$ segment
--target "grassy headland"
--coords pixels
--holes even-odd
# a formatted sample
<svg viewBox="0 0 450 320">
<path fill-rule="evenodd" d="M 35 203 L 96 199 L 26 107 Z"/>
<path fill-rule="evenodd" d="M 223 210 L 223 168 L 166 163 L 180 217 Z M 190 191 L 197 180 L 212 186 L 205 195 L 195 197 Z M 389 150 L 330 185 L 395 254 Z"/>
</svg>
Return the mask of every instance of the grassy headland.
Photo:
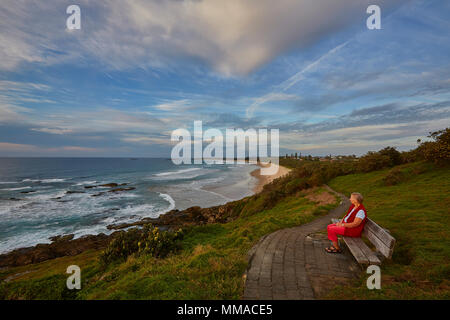
<svg viewBox="0 0 450 320">
<path fill-rule="evenodd" d="M 263 210 L 251 215 L 244 214 L 234 221 L 222 224 L 217 223 L 186 228 L 181 250 L 162 259 L 156 258 L 149 255 L 130 255 L 126 261 L 119 261 L 110 265 L 104 270 L 98 261 L 102 251 L 88 252 L 72 257 L 64 257 L 37 264 L 8 269 L 0 274 L 3 279 L 16 274 L 16 279 L 0 284 L 0 297 L 4 299 L 174 299 L 239 299 L 243 292 L 243 274 L 247 266 L 247 253 L 260 237 L 276 230 L 309 222 L 318 216 L 326 213 L 338 203 L 334 195 L 328 204 L 308 200 L 307 194 L 321 195 L 328 193 L 322 188 L 316 188 L 286 198 L 271 209 Z M 67 276 L 64 270 L 71 264 L 79 265 L 82 270 L 82 290 L 75 292 L 65 289 Z"/>
<path fill-rule="evenodd" d="M 337 198 L 331 197 L 321 185 L 327 183 L 336 190 L 348 194 L 356 190 L 364 195 L 369 216 L 382 226 L 390 230 L 397 242 L 392 261 L 386 261 L 382 267 L 382 291 L 368 291 L 365 285 L 366 276 L 362 271 L 360 280 L 331 292 L 329 298 L 376 298 L 399 299 L 424 298 L 449 298 L 450 260 L 450 227 L 449 223 L 450 187 L 450 129 L 433 135 L 435 142 L 422 143 L 417 149 L 402 153 L 390 148 L 370 153 L 358 159 L 349 158 L 341 161 L 316 161 L 292 159 L 281 159 L 280 164 L 293 169 L 289 174 L 264 186 L 262 192 L 233 203 L 228 222 L 185 227 L 180 249 L 162 258 L 145 251 L 128 251 L 118 243 L 111 244 L 109 249 L 121 253 L 121 258 L 107 264 L 100 263 L 103 251 L 88 251 L 76 256 L 59 258 L 36 264 L 0 270 L 0 279 L 5 280 L 0 285 L 0 298 L 5 299 L 239 299 L 243 292 L 243 274 L 247 266 L 247 252 L 261 237 L 278 229 L 304 224 L 325 213 L 337 204 Z M 73 264 L 79 265 L 82 270 L 82 288 L 79 292 L 66 290 L 66 267 Z M 131 232 L 124 234 L 124 241 L 128 240 L 137 247 L 136 240 Z M 328 198 L 328 202 L 318 201 L 322 198 Z"/>
</svg>

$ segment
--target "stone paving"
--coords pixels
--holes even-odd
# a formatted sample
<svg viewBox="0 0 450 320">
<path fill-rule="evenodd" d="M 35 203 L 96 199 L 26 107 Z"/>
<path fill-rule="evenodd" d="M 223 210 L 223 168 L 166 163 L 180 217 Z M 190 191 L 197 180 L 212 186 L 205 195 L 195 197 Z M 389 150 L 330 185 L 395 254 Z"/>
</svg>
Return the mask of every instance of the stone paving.
<svg viewBox="0 0 450 320">
<path fill-rule="evenodd" d="M 278 299 L 285 299 L 294 300 L 319 298 L 336 285 L 356 277 L 360 268 L 348 252 L 344 248 L 344 254 L 330 254 L 325 252 L 324 247 L 331 245 L 324 232 L 331 218 L 343 217 L 350 204 L 349 200 L 344 195 L 338 194 L 342 199 L 341 204 L 332 210 L 325 216 L 319 218 L 305 225 L 279 230 L 261 238 L 255 246 L 249 251 L 249 265 L 246 275 L 244 294 L 243 299 L 261 299 L 265 300 Z M 333 190 L 326 186 L 330 192 L 337 193 Z"/>
</svg>

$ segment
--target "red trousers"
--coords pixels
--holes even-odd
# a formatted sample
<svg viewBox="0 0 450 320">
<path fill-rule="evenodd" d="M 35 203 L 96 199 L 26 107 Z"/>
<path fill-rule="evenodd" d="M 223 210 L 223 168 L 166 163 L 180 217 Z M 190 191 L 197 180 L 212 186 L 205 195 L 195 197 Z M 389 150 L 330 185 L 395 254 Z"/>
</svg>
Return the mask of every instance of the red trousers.
<svg viewBox="0 0 450 320">
<path fill-rule="evenodd" d="M 332 241 L 337 242 L 338 238 L 336 237 L 339 235 L 343 235 L 345 230 L 345 227 L 341 226 L 336 226 L 336 224 L 329 224 L 327 228 L 328 235 L 328 239 Z"/>
</svg>

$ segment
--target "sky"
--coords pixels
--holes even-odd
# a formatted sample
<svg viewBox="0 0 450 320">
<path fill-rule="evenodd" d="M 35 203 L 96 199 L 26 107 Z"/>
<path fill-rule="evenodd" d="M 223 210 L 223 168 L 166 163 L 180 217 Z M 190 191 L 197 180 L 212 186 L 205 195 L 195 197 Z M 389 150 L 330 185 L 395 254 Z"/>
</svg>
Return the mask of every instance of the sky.
<svg viewBox="0 0 450 320">
<path fill-rule="evenodd" d="M 280 129 L 280 154 L 295 152 L 314 155 L 362 154 L 389 146 L 406 151 L 417 146 L 417 139 L 425 139 L 429 132 L 450 127 L 450 2 L 438 0 L 276 0 L 176 0 L 132 1 L 110 0 L 42 1 L 2 0 L 0 4 L 0 156 L 51 157 L 169 157 L 172 148 L 171 133 L 178 128 L 192 129 L 194 121 L 201 120 L 204 128 L 256 128 Z M 381 30 L 368 30 L 366 8 L 373 3 L 381 7 Z M 68 30 L 66 8 L 74 3 L 81 8 L 81 30 Z"/>
</svg>

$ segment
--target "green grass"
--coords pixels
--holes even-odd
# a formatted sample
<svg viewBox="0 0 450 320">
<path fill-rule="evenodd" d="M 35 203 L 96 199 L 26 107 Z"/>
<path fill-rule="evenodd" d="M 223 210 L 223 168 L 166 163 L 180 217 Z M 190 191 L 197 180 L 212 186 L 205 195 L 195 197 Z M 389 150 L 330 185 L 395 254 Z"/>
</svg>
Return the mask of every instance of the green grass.
<svg viewBox="0 0 450 320">
<path fill-rule="evenodd" d="M 352 192 L 361 192 L 365 198 L 364 202 L 368 212 L 368 216 L 383 227 L 389 229 L 391 233 L 397 240 L 392 260 L 384 262 L 381 267 L 382 275 L 382 290 L 368 290 L 365 284 L 368 275 L 363 273 L 360 280 L 347 286 L 339 286 L 330 294 L 328 298 L 351 299 L 450 299 L 450 293 L 450 184 L 450 170 L 446 168 L 437 168 L 430 164 L 424 163 L 413 163 L 395 167 L 402 172 L 402 181 L 395 185 L 391 186 L 386 185 L 384 178 L 389 173 L 389 169 L 363 174 L 354 174 L 335 178 L 328 184 L 335 190 L 348 195 Z"/>
<path fill-rule="evenodd" d="M 243 292 L 243 274 L 247 266 L 247 252 L 261 237 L 278 229 L 304 224 L 325 213 L 338 203 L 321 207 L 305 198 L 304 191 L 292 196 L 283 196 L 272 209 L 263 210 L 267 199 L 261 197 L 241 203 L 241 215 L 234 221 L 223 224 L 212 224 L 187 228 L 182 250 L 163 259 L 159 259 L 148 256 L 132 256 L 122 263 L 114 263 L 104 270 L 97 261 L 101 251 L 89 251 L 74 257 L 64 257 L 34 265 L 0 270 L 0 279 L 16 276 L 13 281 L 0 283 L 0 299 L 239 299 Z M 392 260 L 385 261 L 381 266 L 382 276 L 382 290 L 368 290 L 365 284 L 368 275 L 362 271 L 359 279 L 344 286 L 337 287 L 325 298 L 348 299 L 449 299 L 450 273 L 450 169 L 436 167 L 429 163 L 416 162 L 374 172 L 351 174 L 335 178 L 328 183 L 333 189 L 348 195 L 352 192 L 362 192 L 369 217 L 392 233 L 397 240 Z M 82 290 L 76 293 L 65 289 L 66 267 L 72 264 L 80 265 L 82 272 Z M 324 192 L 324 188 L 317 188 L 315 192 Z"/>
<path fill-rule="evenodd" d="M 261 237 L 276 230 L 306 223 L 327 212 L 337 204 L 337 198 L 335 203 L 324 206 L 320 206 L 304 198 L 304 191 L 281 200 L 274 208 L 249 215 L 244 215 L 231 222 L 223 224 L 214 224 L 192 227 L 186 231 L 182 250 L 163 259 L 159 259 L 148 256 L 130 256 L 125 263 L 112 264 L 105 270 L 101 270 L 97 261 L 100 252 L 87 253 L 74 257 L 66 257 L 49 261 L 36 265 L 9 269 L 0 274 L 0 278 L 32 270 L 34 271 L 21 276 L 10 282 L 0 284 L 0 298 L 7 299 L 240 299 L 243 292 L 243 275 L 247 266 L 247 252 Z M 79 264 L 82 270 L 82 289 L 76 294 L 65 289 L 66 274 L 64 269 L 71 264 Z M 324 188 L 318 188 L 314 192 L 325 192 Z"/>
</svg>

